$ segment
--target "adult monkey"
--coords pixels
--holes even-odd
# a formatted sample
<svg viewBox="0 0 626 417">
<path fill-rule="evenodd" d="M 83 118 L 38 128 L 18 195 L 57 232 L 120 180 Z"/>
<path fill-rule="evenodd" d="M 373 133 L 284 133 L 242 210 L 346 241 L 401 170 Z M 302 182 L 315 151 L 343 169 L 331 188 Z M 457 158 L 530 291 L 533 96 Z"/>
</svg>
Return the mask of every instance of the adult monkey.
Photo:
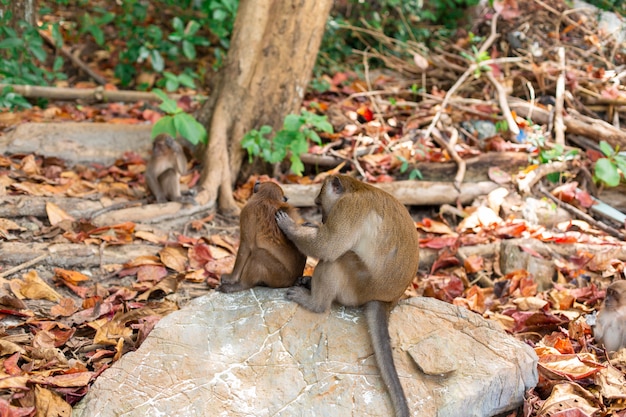
<svg viewBox="0 0 626 417">
<path fill-rule="evenodd" d="M 606 297 L 603 303 L 603 307 L 597 315 L 596 325 L 594 329 L 594 336 L 597 341 L 605 345 L 607 351 L 616 351 L 622 348 L 626 347 L 626 280 L 619 280 L 610 284 L 607 288 L 606 293 Z"/>
<path fill-rule="evenodd" d="M 411 414 L 393 361 L 388 326 L 388 315 L 391 308 L 395 305 L 417 273 L 419 260 L 418 234 L 413 221 L 405 207 L 391 195 L 377 188 L 345 175 L 333 175 L 325 179 L 315 203 L 322 207 L 322 225 L 317 229 L 296 224 L 286 213 L 279 211 L 276 215 L 278 225 L 288 238 L 295 243 L 302 253 L 319 259 L 311 281 L 311 290 L 301 287 L 292 287 L 287 292 L 287 297 L 309 310 L 320 313 L 328 310 L 333 301 L 348 306 L 364 306 L 365 313 L 377 363 L 390 396 L 397 417 L 406 417 Z"/>
</svg>

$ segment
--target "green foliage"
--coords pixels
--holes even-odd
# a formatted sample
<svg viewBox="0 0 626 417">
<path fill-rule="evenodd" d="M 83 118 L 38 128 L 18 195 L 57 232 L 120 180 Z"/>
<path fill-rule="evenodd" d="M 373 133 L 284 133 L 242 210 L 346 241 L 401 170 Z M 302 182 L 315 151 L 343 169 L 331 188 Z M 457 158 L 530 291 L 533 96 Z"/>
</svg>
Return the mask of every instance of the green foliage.
<svg viewBox="0 0 626 417">
<path fill-rule="evenodd" d="M 564 161 L 573 160 L 578 155 L 579 151 L 578 149 L 573 149 L 566 152 L 563 145 L 557 144 L 550 146 L 546 146 L 545 139 L 542 135 L 537 138 L 530 141 L 539 149 L 537 157 L 530 161 L 535 164 L 546 164 L 555 161 Z M 562 174 L 558 172 L 546 175 L 546 178 L 553 183 L 557 183 L 560 179 Z"/>
<path fill-rule="evenodd" d="M 418 179 L 421 180 L 423 179 L 423 176 L 420 170 L 416 168 L 414 168 L 410 171 L 409 175 L 409 179 L 412 180 Z M 400 173 L 405 173 L 408 169 L 410 165 L 408 160 L 405 158 L 401 156 L 397 155 L 396 157 L 402 162 L 402 164 L 400 168 Z"/>
<path fill-rule="evenodd" d="M 619 147 L 613 149 L 606 141 L 601 141 L 599 144 L 601 150 L 605 157 L 597 160 L 594 169 L 594 179 L 603 183 L 609 187 L 614 187 L 618 185 L 626 173 L 626 157 L 619 154 Z"/>
<path fill-rule="evenodd" d="M 491 59 L 489 53 L 485 51 L 479 51 L 474 44 L 470 47 L 472 48 L 473 55 L 464 52 L 460 52 L 460 55 L 467 59 L 478 67 L 474 71 L 474 77 L 479 78 L 482 72 L 490 71 L 490 68 L 488 66 L 481 64 L 485 61 Z"/>
<path fill-rule="evenodd" d="M 301 176 L 305 168 L 299 156 L 309 150 L 308 140 L 321 145 L 321 139 L 315 130 L 332 134 L 333 129 L 326 116 L 320 116 L 305 110 L 299 115 L 291 114 L 286 117 L 282 129 L 277 132 L 273 139 L 267 139 L 267 135 L 271 134 L 272 130 L 270 126 L 264 125 L 258 130 L 253 130 L 247 133 L 242 140 L 241 145 L 248 153 L 250 163 L 255 156 L 259 156 L 265 161 L 271 163 L 278 163 L 289 157 L 292 172 Z"/>
<path fill-rule="evenodd" d="M 151 134 L 152 138 L 162 133 L 166 133 L 174 137 L 180 136 L 184 138 L 194 145 L 200 142 L 207 144 L 207 133 L 205 127 L 201 124 L 192 116 L 186 113 L 177 105 L 176 101 L 168 97 L 162 90 L 156 89 L 151 91 L 162 100 L 159 108 L 167 114 L 157 121 L 153 126 Z"/>
<path fill-rule="evenodd" d="M 0 82 L 7 84 L 32 85 L 48 85 L 56 80 L 66 79 L 66 75 L 60 72 L 63 65 L 63 59 L 58 55 L 51 63 L 52 67 L 49 71 L 43 67 L 48 62 L 48 55 L 45 49 L 43 40 L 39 34 L 38 28 L 23 21 L 18 22 L 19 34 L 7 24 L 12 20 L 12 15 L 9 10 L 0 19 Z M 26 100 L 11 89 L 4 88 L 0 93 L 0 107 L 12 108 L 19 107 L 27 107 L 31 106 Z M 57 43 L 62 44 L 57 25 L 52 25 L 53 40 Z M 47 23 L 41 26 L 42 30 L 49 27 Z"/>
<path fill-rule="evenodd" d="M 353 64 L 360 65 L 360 62 L 350 63 L 347 58 L 351 56 L 354 49 L 363 50 L 368 47 L 379 48 L 384 48 L 376 38 L 365 32 L 344 29 L 346 25 L 373 30 L 384 33 L 387 37 L 392 38 L 398 43 L 405 43 L 409 41 L 425 42 L 434 36 L 446 36 L 458 27 L 459 22 L 464 16 L 468 7 L 478 4 L 480 0 L 434 0 L 426 2 L 422 0 L 382 0 L 374 2 L 359 0 L 348 0 L 344 8 L 337 8 L 335 13 L 328 20 L 316 67 L 316 76 L 325 73 L 332 73 L 341 70 L 341 64 Z M 433 29 L 428 27 L 428 24 L 438 25 Z"/>
</svg>

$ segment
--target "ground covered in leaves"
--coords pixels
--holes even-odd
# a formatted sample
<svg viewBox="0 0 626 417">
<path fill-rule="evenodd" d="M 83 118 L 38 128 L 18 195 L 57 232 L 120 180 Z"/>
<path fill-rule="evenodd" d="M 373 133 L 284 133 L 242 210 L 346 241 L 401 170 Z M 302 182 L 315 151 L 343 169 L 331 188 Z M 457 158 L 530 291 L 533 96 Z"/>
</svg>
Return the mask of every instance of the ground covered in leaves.
<svg viewBox="0 0 626 417">
<path fill-rule="evenodd" d="M 528 393 L 524 407 L 510 415 L 593 416 L 626 416 L 626 352 L 610 355 L 594 340 L 591 326 L 610 282 L 623 278 L 626 258 L 624 221 L 619 215 L 598 209 L 602 203 L 624 211 L 626 206 L 617 194 L 597 180 L 596 161 L 609 157 L 598 144 L 603 140 L 613 148 L 626 146 L 626 135 L 619 127 L 626 96 L 618 69 L 624 58 L 623 45 L 599 26 L 593 16 L 560 3 L 502 1 L 478 16 L 471 33 L 459 31 L 457 37 L 430 49 L 416 43 L 399 44 L 374 33 L 380 41 L 367 52 L 387 65 L 385 72 L 366 68 L 364 75 L 345 71 L 327 76 L 328 91 L 308 94 L 304 106 L 328 117 L 336 133 L 322 134 L 323 146 L 312 145 L 304 158 L 308 176 L 282 175 L 280 182 L 315 183 L 332 171 L 352 172 L 373 183 L 414 178 L 452 182 L 452 177 L 437 178 L 435 164 L 456 161 L 456 185 L 469 181 L 462 167 L 474 158 L 501 152 L 524 154 L 525 163 L 511 175 L 509 165 L 491 166 L 480 175 L 498 186 L 490 194 L 465 206 L 453 203 L 412 209 L 421 238 L 423 266 L 407 295 L 430 296 L 465 307 L 501 324 L 504 329 L 535 347 L 539 360 L 540 384 Z M 168 224 L 123 223 L 95 225 L 88 214 L 75 218 L 57 202 L 66 198 L 109 203 L 138 200 L 147 196 L 144 177 L 145 159 L 129 152 L 111 166 L 70 166 L 58 159 L 30 154 L 0 156 L 0 245 L 29 244 L 34 254 L 28 261 L 10 262 L 0 253 L 0 360 L 0 416 L 22 416 L 69 413 L 69 407 L 83 397 L 96 377 L 125 353 L 137 348 L 160 318 L 217 286 L 222 273 L 231 271 L 238 240 L 237 221 L 206 212 Z M 2 134 L 27 121 L 68 121 L 120 123 L 152 123 L 162 116 L 156 105 L 147 102 L 96 104 L 52 102 L 47 108 L 0 114 Z M 532 273 L 529 268 L 508 270 L 495 245 L 520 238 L 521 255 L 550 268 Z M 90 248 L 101 254 L 117 248 L 125 252 L 141 246 L 147 252 L 124 263 L 107 263 L 96 257 L 80 266 L 70 262 L 80 248 Z M 239 185 L 235 197 L 244 204 L 256 176 Z M 191 173 L 182 179 L 187 188 L 193 188 L 198 179 L 198 163 L 190 162 Z M 184 95 L 178 106 L 192 112 L 198 104 Z M 37 200 L 43 209 L 29 211 Z M 34 248 L 45 247 L 41 256 Z"/>
</svg>

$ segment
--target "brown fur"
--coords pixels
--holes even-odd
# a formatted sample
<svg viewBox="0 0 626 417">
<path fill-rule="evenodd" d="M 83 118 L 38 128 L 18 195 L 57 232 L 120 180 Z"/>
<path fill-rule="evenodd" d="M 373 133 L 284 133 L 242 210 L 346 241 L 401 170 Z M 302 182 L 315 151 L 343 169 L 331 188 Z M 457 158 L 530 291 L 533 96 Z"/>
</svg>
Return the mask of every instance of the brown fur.
<svg viewBox="0 0 626 417">
<path fill-rule="evenodd" d="M 400 298 L 417 273 L 419 259 L 418 234 L 413 221 L 405 207 L 391 195 L 375 187 L 344 175 L 335 175 L 326 177 L 316 201 L 322 208 L 323 224 L 318 228 L 305 227 L 297 224 L 281 213 L 277 215 L 278 225 L 303 253 L 319 259 L 311 281 L 311 291 L 301 287 L 292 287 L 286 296 L 305 308 L 315 312 L 325 312 L 335 301 L 348 306 L 365 306 L 365 312 L 378 365 L 389 392 L 397 416 L 409 416 L 409 409 L 392 359 L 388 328 L 388 311 Z"/>
<path fill-rule="evenodd" d="M 145 178 L 148 186 L 158 203 L 163 203 L 167 201 L 181 201 L 180 181 L 180 177 L 186 173 L 187 161 L 182 146 L 173 138 L 169 135 L 165 134 L 159 134 L 154 140 L 152 154 L 146 168 Z"/>
<path fill-rule="evenodd" d="M 605 346 L 608 351 L 616 351 L 622 348 L 626 347 L 626 280 L 619 280 L 610 284 L 606 291 L 606 296 L 601 311 L 598 313 L 596 326 L 594 330 L 594 336 L 597 341 Z"/>
<path fill-rule="evenodd" d="M 296 209 L 286 202 L 282 188 L 277 184 L 269 182 L 255 184 L 255 192 L 241 212 L 240 219 L 240 244 L 233 272 L 222 276 L 222 283 L 218 289 L 223 292 L 233 292 L 248 289 L 258 285 L 262 285 L 276 288 L 292 286 L 298 277 L 302 276 L 306 261 L 306 256 L 301 253 L 291 241 L 287 239 L 276 223 L 275 215 L 278 210 L 283 211 L 295 222 L 301 221 Z"/>
</svg>

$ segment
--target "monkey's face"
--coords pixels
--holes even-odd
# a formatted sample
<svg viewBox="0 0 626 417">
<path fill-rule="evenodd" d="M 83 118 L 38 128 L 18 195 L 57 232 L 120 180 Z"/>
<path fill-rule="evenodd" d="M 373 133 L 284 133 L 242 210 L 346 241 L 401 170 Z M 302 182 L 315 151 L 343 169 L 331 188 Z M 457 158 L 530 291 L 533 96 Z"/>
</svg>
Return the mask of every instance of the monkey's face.
<svg viewBox="0 0 626 417">
<path fill-rule="evenodd" d="M 606 297 L 604 303 L 604 308 L 610 311 L 626 306 L 626 280 L 621 280 L 613 283 L 607 288 L 606 293 Z"/>
</svg>

